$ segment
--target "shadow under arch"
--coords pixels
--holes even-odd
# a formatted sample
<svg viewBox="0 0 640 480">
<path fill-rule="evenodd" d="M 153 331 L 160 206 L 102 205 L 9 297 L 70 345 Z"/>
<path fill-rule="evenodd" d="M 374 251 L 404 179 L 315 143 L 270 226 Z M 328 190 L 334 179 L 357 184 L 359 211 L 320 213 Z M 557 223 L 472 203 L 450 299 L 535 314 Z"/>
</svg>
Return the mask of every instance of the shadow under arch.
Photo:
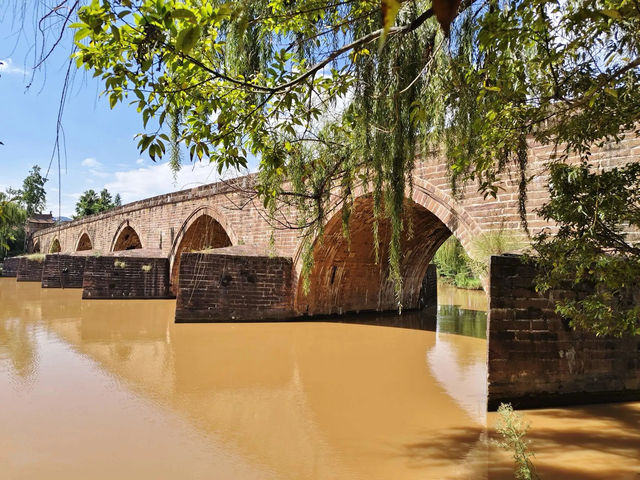
<svg viewBox="0 0 640 480">
<path fill-rule="evenodd" d="M 169 255 L 170 269 L 171 274 L 170 279 L 172 293 L 177 294 L 180 261 L 180 255 L 186 251 L 197 251 L 212 248 L 219 248 L 231 246 L 235 237 L 229 229 L 226 220 L 214 209 L 207 206 L 201 206 L 191 213 L 183 223 L 174 241 Z"/>
<path fill-rule="evenodd" d="M 124 220 L 118 227 L 112 241 L 110 251 L 118 251 L 144 248 L 137 232 L 130 224 L 130 220 Z"/>
<path fill-rule="evenodd" d="M 85 251 L 92 250 L 93 248 L 93 244 L 87 232 L 83 232 L 79 238 L 76 246 L 75 251 Z"/>
<path fill-rule="evenodd" d="M 49 249 L 49 253 L 60 253 L 61 251 L 61 245 L 58 238 L 55 238 L 52 242 L 50 247 Z"/>
<path fill-rule="evenodd" d="M 389 244 L 391 237 L 391 224 L 388 218 L 380 218 L 378 223 L 379 235 L 379 262 L 376 261 L 373 232 L 373 199 L 371 195 L 363 195 L 354 200 L 349 225 L 349 239 L 345 239 L 342 229 L 342 214 L 339 210 L 326 224 L 323 237 L 314 241 L 314 264 L 309 277 L 309 292 L 305 295 L 302 287 L 303 279 L 299 277 L 295 295 L 295 309 L 298 313 L 311 315 L 340 314 L 349 312 L 394 310 L 398 308 L 393 281 L 389 277 Z M 447 225 L 437 215 L 411 198 L 405 198 L 405 230 L 401 240 L 402 258 L 400 262 L 403 282 L 401 302 L 404 309 L 418 308 L 423 280 L 428 266 L 438 248 L 452 234 L 451 227 L 461 231 L 453 216 L 447 216 Z M 408 225 L 412 225 L 412 235 L 407 235 Z"/>
<path fill-rule="evenodd" d="M 40 253 L 41 246 L 40 245 L 40 240 L 37 240 L 34 245 L 32 251 L 32 253 Z"/>
</svg>

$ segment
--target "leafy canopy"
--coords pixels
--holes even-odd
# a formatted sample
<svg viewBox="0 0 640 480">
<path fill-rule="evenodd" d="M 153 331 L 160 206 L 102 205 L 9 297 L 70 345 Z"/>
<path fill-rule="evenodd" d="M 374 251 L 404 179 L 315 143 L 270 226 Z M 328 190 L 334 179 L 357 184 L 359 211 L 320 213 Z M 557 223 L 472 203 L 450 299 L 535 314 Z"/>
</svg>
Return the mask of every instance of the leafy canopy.
<svg viewBox="0 0 640 480">
<path fill-rule="evenodd" d="M 30 217 L 43 211 L 46 204 L 46 192 L 44 188 L 47 179 L 42 176 L 40 167 L 36 165 L 31 168 L 28 175 L 23 182 L 22 188 L 17 190 L 9 189 L 9 194 L 15 196 L 15 200 L 26 210 L 27 217 Z"/>
<path fill-rule="evenodd" d="M 76 212 L 75 218 L 80 218 L 109 210 L 121 204 L 120 197 L 118 193 L 114 200 L 109 192 L 106 188 L 101 191 L 99 195 L 92 189 L 85 191 L 79 198 L 76 204 L 75 210 Z"/>
</svg>

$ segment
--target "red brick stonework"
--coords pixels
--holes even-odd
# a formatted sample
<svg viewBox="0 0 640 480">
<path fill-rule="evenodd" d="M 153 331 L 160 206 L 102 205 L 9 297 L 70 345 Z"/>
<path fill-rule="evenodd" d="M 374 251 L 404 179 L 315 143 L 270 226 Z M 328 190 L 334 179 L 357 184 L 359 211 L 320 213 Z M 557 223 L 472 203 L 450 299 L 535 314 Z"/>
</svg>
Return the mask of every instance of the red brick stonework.
<svg viewBox="0 0 640 480">
<path fill-rule="evenodd" d="M 41 282 L 44 263 L 44 258 L 33 259 L 23 256 L 20 259 L 16 277 L 18 282 Z"/>
<path fill-rule="evenodd" d="M 176 322 L 216 322 L 249 321 L 291 318 L 294 314 L 292 308 L 292 260 L 287 258 L 258 255 L 251 247 L 239 246 L 215 249 L 209 252 L 191 253 L 183 253 L 180 268 L 180 281 L 176 309 Z"/>
<path fill-rule="evenodd" d="M 42 276 L 42 288 L 82 288 L 83 284 L 83 277 L 86 258 L 85 256 L 58 254 L 48 254 L 45 258 Z"/>
<path fill-rule="evenodd" d="M 21 257 L 8 257 L 3 260 L 2 267 L 2 276 L 7 277 L 16 277 L 19 266 L 20 260 Z"/>
<path fill-rule="evenodd" d="M 495 256 L 491 258 L 488 332 L 488 397 L 489 409 L 495 410 L 501 402 L 511 402 L 515 408 L 545 407 L 554 405 L 619 401 L 640 398 L 640 336 L 620 338 L 597 337 L 593 334 L 573 330 L 555 313 L 554 304 L 550 297 L 537 294 L 533 286 L 535 271 L 533 266 L 523 263 L 518 256 Z M 568 293 L 555 291 L 551 294 L 554 299 Z"/>
<path fill-rule="evenodd" d="M 133 256 L 117 255 L 119 256 L 87 256 L 83 278 L 83 299 L 108 299 L 113 298 L 128 299 L 170 298 L 168 260 L 163 257 Z"/>
</svg>

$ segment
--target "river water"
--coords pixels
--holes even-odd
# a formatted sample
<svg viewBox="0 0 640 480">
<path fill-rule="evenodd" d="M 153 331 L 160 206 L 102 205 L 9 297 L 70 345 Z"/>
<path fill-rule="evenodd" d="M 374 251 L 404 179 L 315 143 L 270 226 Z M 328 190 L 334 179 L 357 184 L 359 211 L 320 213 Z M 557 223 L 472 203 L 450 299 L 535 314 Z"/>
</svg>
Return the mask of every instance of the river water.
<svg viewBox="0 0 640 480">
<path fill-rule="evenodd" d="M 486 400 L 486 300 L 481 292 L 462 292 L 442 286 L 438 314 L 391 316 L 363 315 L 333 322 L 237 324 L 173 324 L 174 300 L 82 301 L 80 290 L 47 290 L 34 283 L 22 283 L 0 278 L 0 479 L 501 479 L 511 478 L 512 459 L 489 442 L 496 417 L 483 411 Z M 545 479 L 640 479 L 640 403 L 526 411 L 537 468 Z"/>
</svg>

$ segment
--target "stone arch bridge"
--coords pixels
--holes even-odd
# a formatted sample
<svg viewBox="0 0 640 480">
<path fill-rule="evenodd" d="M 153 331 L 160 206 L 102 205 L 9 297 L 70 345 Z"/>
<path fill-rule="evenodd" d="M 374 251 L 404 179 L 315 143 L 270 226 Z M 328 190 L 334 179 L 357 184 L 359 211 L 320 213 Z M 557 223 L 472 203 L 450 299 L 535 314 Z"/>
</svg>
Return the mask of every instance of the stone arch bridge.
<svg viewBox="0 0 640 480">
<path fill-rule="evenodd" d="M 381 262 L 376 262 L 373 245 L 371 198 L 365 195 L 356 198 L 350 222 L 350 241 L 343 239 L 340 212 L 327 222 L 324 238 L 314 244 L 314 261 L 308 293 L 302 287 L 299 231 L 273 228 L 259 202 L 248 198 L 245 192 L 250 189 L 254 178 L 250 176 L 141 200 L 103 213 L 35 232 L 31 250 L 47 254 L 43 262 L 23 258 L 17 268 L 18 280 L 41 280 L 44 287 L 83 287 L 83 298 L 152 298 L 177 296 L 176 321 L 247 321 L 394 309 L 397 305 L 388 273 L 385 250 L 390 233 L 389 224 L 380 223 Z M 620 398 L 640 394 L 640 345 L 636 339 L 605 340 L 569 331 L 556 316 L 550 299 L 539 297 L 532 288 L 533 273 L 515 257 L 493 257 L 487 288 L 490 300 L 489 339 L 489 399 L 491 406 L 504 399 L 533 404 L 549 404 L 611 397 L 611 391 Z M 435 302 L 435 272 L 428 267 L 436 249 L 452 234 L 469 250 L 478 237 L 489 232 L 507 232 L 524 237 L 518 210 L 518 178 L 504 177 L 496 199 L 485 199 L 469 184 L 458 198 L 452 194 L 445 161 L 431 157 L 418 160 L 413 175 L 413 191 L 407 194 L 407 214 L 412 217 L 414 235 L 403 238 L 403 308 L 415 308 Z M 549 146 L 531 145 L 527 175 L 534 177 L 528 189 L 527 220 L 532 234 L 548 226 L 534 211 L 548 199 L 546 163 L 553 151 Z M 628 135 L 621 143 L 594 150 L 591 159 L 598 167 L 609 168 L 640 158 L 640 138 Z"/>
</svg>

